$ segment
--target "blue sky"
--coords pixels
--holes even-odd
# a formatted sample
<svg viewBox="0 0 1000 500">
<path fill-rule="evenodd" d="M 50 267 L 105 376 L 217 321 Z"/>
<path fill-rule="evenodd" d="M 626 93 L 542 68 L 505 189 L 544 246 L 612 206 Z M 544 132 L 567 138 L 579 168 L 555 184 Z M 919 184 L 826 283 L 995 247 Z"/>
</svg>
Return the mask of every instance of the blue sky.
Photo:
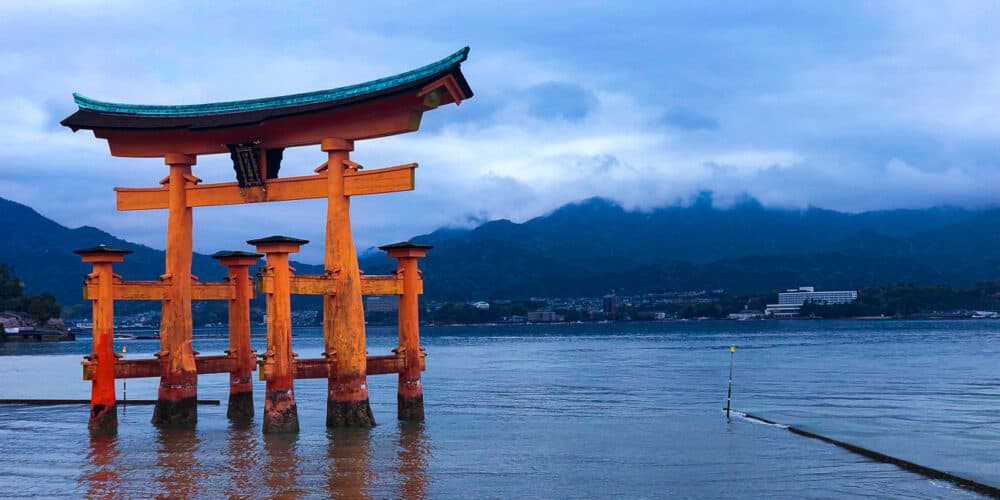
<svg viewBox="0 0 1000 500">
<path fill-rule="evenodd" d="M 398 73 L 438 59 L 468 44 L 473 50 L 463 69 L 477 96 L 461 105 L 426 113 L 419 133 L 359 143 L 353 158 L 370 168 L 418 161 L 417 191 L 353 199 L 354 232 L 360 248 L 396 241 L 446 225 L 467 225 L 493 217 L 522 221 L 576 200 L 601 195 L 638 209 L 689 202 L 699 191 L 710 190 L 721 205 L 749 194 L 769 206 L 797 208 L 815 206 L 848 211 L 941 205 L 996 206 L 1000 172 L 1000 33 L 1000 4 L 983 2 L 725 2 L 721 3 L 531 2 L 314 2 L 172 2 L 170 6 L 111 1 L 98 6 L 59 1 L 0 4 L 0 196 L 28 204 L 67 226 L 93 225 L 134 241 L 163 248 L 165 212 L 115 212 L 113 186 L 153 186 L 167 171 L 162 161 L 110 158 L 106 143 L 87 132 L 72 133 L 57 122 L 73 111 L 72 91 L 102 100 L 157 104 L 195 103 L 269 96 L 329 88 Z M 322 242 L 323 201 L 196 209 L 195 247 L 201 252 L 244 248 L 246 239 L 279 232 Z M 282 175 L 304 175 L 324 160 L 318 147 L 289 150 Z M 209 182 L 232 180 L 226 156 L 200 157 L 194 173 Z M 300 258 L 320 262 L 321 245 L 308 246 Z"/>
</svg>

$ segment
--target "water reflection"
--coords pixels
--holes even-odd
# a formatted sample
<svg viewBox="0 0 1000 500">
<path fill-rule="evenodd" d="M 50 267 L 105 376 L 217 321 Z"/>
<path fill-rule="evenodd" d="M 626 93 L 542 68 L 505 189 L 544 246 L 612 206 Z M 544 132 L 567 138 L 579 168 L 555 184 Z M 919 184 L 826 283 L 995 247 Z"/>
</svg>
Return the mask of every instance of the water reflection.
<svg viewBox="0 0 1000 500">
<path fill-rule="evenodd" d="M 372 458 L 371 433 L 370 429 L 354 428 L 336 428 L 327 430 L 329 440 L 328 455 L 330 462 L 330 470 L 328 481 L 329 497 L 344 498 L 356 498 L 369 497 L 372 483 L 376 479 L 376 475 L 372 469 Z"/>
<path fill-rule="evenodd" d="M 306 493 L 299 489 L 298 480 L 300 458 L 297 452 L 298 436 L 296 432 L 286 434 L 271 434 L 263 436 L 266 461 L 264 476 L 264 481 L 270 490 L 269 497 L 300 497 Z"/>
<path fill-rule="evenodd" d="M 427 490 L 429 482 L 427 467 L 432 454 L 432 449 L 423 423 L 399 422 L 399 448 L 398 455 L 399 473 L 401 480 L 395 496 L 399 498 L 410 499 L 420 499 L 427 498 Z"/>
<path fill-rule="evenodd" d="M 85 484 L 88 498 L 103 498 L 115 496 L 120 490 L 122 483 L 119 471 L 121 466 L 117 461 L 120 455 L 117 436 L 96 436 L 91 438 L 87 458 L 87 464 L 84 468 L 84 472 L 80 482 Z"/>
<path fill-rule="evenodd" d="M 198 459 L 198 450 L 201 442 L 195 430 L 187 429 L 158 429 L 157 438 L 156 480 L 165 494 L 173 498 L 193 498 L 202 493 L 199 481 L 203 473 L 201 465 Z"/>
<path fill-rule="evenodd" d="M 260 455 L 260 429 L 249 422 L 232 422 L 227 435 L 227 444 L 222 454 L 226 457 L 225 468 L 228 472 L 227 476 L 226 497 L 230 498 L 261 497 L 267 496 L 255 490 L 259 484 L 260 471 L 257 466 Z"/>
</svg>

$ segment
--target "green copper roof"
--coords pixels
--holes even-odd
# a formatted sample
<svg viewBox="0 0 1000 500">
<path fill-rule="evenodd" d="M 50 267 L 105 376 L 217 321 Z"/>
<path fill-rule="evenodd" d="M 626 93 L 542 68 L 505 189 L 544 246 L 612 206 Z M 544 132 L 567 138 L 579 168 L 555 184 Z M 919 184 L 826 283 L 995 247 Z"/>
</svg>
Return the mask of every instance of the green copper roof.
<svg viewBox="0 0 1000 500">
<path fill-rule="evenodd" d="M 106 113 L 160 116 L 183 116 L 236 113 L 310 104 L 321 102 L 344 99 L 379 91 L 417 81 L 447 70 L 466 60 L 470 47 L 466 47 L 445 58 L 414 70 L 364 83 L 326 90 L 284 96 L 193 105 L 146 105 L 103 102 L 74 93 L 74 100 L 81 110 L 89 110 Z"/>
</svg>

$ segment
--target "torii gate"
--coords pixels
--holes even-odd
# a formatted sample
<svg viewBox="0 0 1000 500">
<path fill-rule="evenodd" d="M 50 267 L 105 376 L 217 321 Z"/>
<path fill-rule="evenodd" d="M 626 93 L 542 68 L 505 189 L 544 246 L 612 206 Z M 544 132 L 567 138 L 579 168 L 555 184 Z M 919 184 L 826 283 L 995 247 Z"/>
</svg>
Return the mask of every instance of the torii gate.
<svg viewBox="0 0 1000 500">
<path fill-rule="evenodd" d="M 87 297 L 95 301 L 94 352 L 84 368 L 94 384 L 90 429 L 95 432 L 110 432 L 117 426 L 114 408 L 114 376 L 161 376 L 152 422 L 161 426 L 192 426 L 196 422 L 197 373 L 231 372 L 233 379 L 229 415 L 245 415 L 248 387 L 249 326 L 243 343 L 243 319 L 253 293 L 246 270 L 261 255 L 244 252 L 217 253 L 217 258 L 231 269 L 226 283 L 200 283 L 192 274 L 192 209 L 196 207 L 321 198 L 327 199 L 324 275 L 293 276 L 286 257 L 306 241 L 281 236 L 248 241 L 268 257 L 259 288 L 269 297 L 268 347 L 260 375 L 268 380 L 268 401 L 265 408 L 265 431 L 290 431 L 299 429 L 291 380 L 306 377 L 328 377 L 327 426 L 374 426 L 368 399 L 367 373 L 400 373 L 399 418 L 422 421 L 423 407 L 420 371 L 423 363 L 417 330 L 417 296 L 421 288 L 416 262 L 429 247 L 407 243 L 381 247 L 401 262 L 396 276 L 361 278 L 350 223 L 350 196 L 413 190 L 415 163 L 364 171 L 349 158 L 356 141 L 416 131 L 424 111 L 471 98 L 473 94 L 460 69 L 468 54 L 468 46 L 442 60 L 399 75 L 340 88 L 287 96 L 197 105 L 160 106 L 108 103 L 73 94 L 79 109 L 60 123 L 74 130 L 87 129 L 108 142 L 113 157 L 163 157 L 170 173 L 154 188 L 116 188 L 118 210 L 167 209 L 166 270 L 157 282 L 123 282 L 111 272 L 111 262 L 120 262 L 128 252 L 102 247 L 78 250 L 86 262 L 94 262 L 94 273 L 88 276 Z M 162 299 L 160 359 L 134 363 L 114 360 L 111 335 L 110 304 L 115 299 Z M 323 294 L 324 360 L 291 360 L 290 325 L 285 324 L 289 293 Z M 400 294 L 400 347 L 394 356 L 366 357 L 362 294 L 366 292 Z M 191 299 L 230 299 L 231 352 L 219 359 L 196 357 L 192 347 Z M 328 158 L 311 175 L 279 179 L 283 148 L 318 144 Z M 238 182 L 204 184 L 191 173 L 198 155 L 230 153 Z M 242 402 L 233 407 L 236 392 L 244 394 Z"/>
</svg>

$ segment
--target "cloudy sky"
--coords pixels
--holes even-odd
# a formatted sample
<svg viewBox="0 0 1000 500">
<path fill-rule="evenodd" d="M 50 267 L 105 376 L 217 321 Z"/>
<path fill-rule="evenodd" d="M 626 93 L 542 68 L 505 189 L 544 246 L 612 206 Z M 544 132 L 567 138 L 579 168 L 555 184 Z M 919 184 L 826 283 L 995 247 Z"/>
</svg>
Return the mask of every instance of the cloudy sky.
<svg viewBox="0 0 1000 500">
<path fill-rule="evenodd" d="M 287 94 L 335 87 L 399 73 L 441 58 L 468 44 L 473 50 L 462 68 L 477 95 L 471 101 L 426 113 L 418 133 L 358 143 L 353 158 L 369 168 L 418 161 L 417 191 L 355 198 L 352 203 L 355 237 L 361 249 L 403 239 L 444 226 L 468 226 L 487 219 L 525 220 L 576 200 L 601 195 L 636 209 L 687 203 L 698 191 L 711 190 L 720 205 L 747 195 L 776 208 L 817 206 L 847 211 L 940 205 L 993 206 L 1000 200 L 1000 3 L 940 2 L 738 2 L 710 5 L 706 2 L 504 2 L 315 2 L 174 2 L 154 7 L 147 2 L 3 2 L 0 12 L 0 196 L 24 203 L 67 226 L 91 225 L 157 248 L 163 248 L 166 212 L 115 212 L 112 188 L 152 186 L 167 173 L 161 160 L 110 158 L 106 143 L 85 130 L 75 134 L 57 123 L 75 110 L 72 91 L 106 101 L 155 104 L 197 103 Z M 203 252 L 245 248 L 244 240 L 277 232 L 322 242 L 325 202 L 313 201 L 195 209 L 195 248 Z M 305 175 L 325 159 L 317 146 L 287 151 L 282 175 Z M 208 182 L 229 181 L 232 173 L 227 156 L 200 157 L 194 173 Z M 305 246 L 301 261 L 320 262 L 321 244 Z"/>
</svg>

